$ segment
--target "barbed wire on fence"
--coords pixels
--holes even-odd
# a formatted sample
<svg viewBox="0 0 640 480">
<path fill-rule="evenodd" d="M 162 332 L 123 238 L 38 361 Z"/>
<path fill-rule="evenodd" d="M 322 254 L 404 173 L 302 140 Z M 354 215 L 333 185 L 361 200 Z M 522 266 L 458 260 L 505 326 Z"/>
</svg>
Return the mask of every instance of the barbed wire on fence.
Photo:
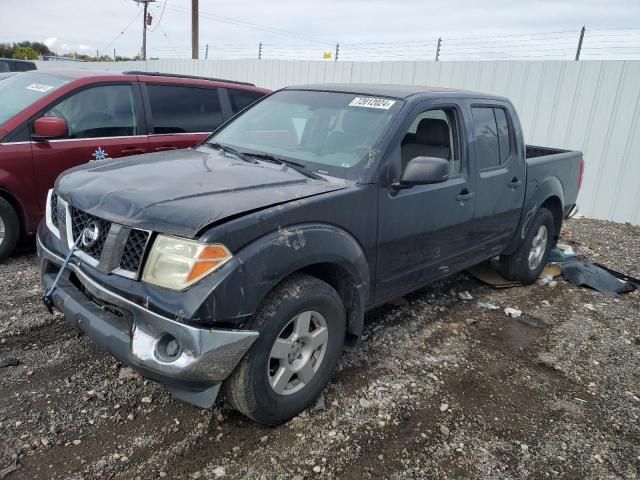
<svg viewBox="0 0 640 480">
<path fill-rule="evenodd" d="M 301 38 L 293 43 L 264 42 L 260 43 L 204 42 L 199 49 L 199 58 L 204 59 L 270 59 L 348 61 L 421 60 L 453 61 L 462 60 L 537 60 L 640 59 L 640 28 L 599 28 L 585 28 L 583 32 L 564 30 L 558 31 L 466 36 L 434 37 L 409 40 L 358 42 L 332 42 L 311 37 L 310 39 Z M 164 30 L 160 30 L 161 35 L 151 41 L 148 50 L 150 58 L 191 58 L 191 45 L 173 45 Z M 137 50 L 117 50 L 119 56 L 136 56 Z"/>
</svg>

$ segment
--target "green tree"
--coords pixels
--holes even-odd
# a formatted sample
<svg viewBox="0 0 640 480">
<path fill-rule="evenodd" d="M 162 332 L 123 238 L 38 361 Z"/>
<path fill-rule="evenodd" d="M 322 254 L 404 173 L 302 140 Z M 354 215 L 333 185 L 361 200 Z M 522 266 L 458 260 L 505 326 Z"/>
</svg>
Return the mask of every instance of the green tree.
<svg viewBox="0 0 640 480">
<path fill-rule="evenodd" d="M 24 46 L 19 46 L 15 48 L 13 57 L 17 59 L 28 60 L 38 60 L 39 56 L 37 51 L 30 47 Z"/>
</svg>

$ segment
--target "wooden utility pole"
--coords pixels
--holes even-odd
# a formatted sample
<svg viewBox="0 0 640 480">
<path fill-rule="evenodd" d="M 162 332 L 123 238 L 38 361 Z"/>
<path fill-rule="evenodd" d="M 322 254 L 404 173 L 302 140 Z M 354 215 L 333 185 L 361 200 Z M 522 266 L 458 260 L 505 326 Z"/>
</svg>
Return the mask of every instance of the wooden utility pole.
<svg viewBox="0 0 640 480">
<path fill-rule="evenodd" d="M 143 32 L 142 55 L 142 59 L 146 61 L 147 53 L 146 40 L 147 36 L 148 18 L 148 4 L 157 1 L 155 0 L 136 0 L 137 3 L 143 3 L 144 7 L 143 22 Z"/>
<path fill-rule="evenodd" d="M 198 0 L 192 0 L 192 59 L 199 59 L 199 19 L 198 4 Z"/>
</svg>

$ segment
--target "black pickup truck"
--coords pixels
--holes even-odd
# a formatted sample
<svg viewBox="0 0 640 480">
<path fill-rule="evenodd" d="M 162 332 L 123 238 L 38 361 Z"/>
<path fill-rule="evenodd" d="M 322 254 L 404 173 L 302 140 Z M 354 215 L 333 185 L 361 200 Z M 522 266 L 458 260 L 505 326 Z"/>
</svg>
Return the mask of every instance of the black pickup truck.
<svg viewBox="0 0 640 480">
<path fill-rule="evenodd" d="M 575 208 L 583 170 L 582 153 L 525 146 L 517 114 L 508 99 L 471 92 L 427 87 L 344 84 L 289 87 L 273 93 L 227 122 L 196 148 L 96 162 L 62 173 L 49 195 L 46 219 L 40 224 L 37 241 L 43 287 L 53 293 L 49 298 L 68 320 L 128 366 L 167 387 L 177 397 L 202 407 L 212 406 L 222 385 L 228 402 L 244 414 L 264 424 L 279 424 L 311 405 L 328 382 L 342 351 L 358 347 L 366 310 L 497 255 L 505 275 L 527 284 L 539 276 L 564 220 Z M 64 257 L 71 259 L 61 271 Z"/>
</svg>

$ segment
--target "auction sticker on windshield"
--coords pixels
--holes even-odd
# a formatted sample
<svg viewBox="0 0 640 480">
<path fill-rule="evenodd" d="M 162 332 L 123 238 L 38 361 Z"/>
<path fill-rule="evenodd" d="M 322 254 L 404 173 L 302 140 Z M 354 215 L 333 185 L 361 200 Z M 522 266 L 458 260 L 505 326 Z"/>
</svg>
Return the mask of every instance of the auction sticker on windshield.
<svg viewBox="0 0 640 480">
<path fill-rule="evenodd" d="M 395 104 L 395 100 L 391 100 L 383 98 L 367 97 L 356 97 L 350 102 L 349 106 L 356 107 L 373 108 L 387 110 L 391 108 Z"/>
<path fill-rule="evenodd" d="M 26 89 L 31 90 L 42 93 L 46 92 L 52 89 L 53 89 L 53 87 L 48 85 L 36 83 L 27 86 Z"/>
</svg>

